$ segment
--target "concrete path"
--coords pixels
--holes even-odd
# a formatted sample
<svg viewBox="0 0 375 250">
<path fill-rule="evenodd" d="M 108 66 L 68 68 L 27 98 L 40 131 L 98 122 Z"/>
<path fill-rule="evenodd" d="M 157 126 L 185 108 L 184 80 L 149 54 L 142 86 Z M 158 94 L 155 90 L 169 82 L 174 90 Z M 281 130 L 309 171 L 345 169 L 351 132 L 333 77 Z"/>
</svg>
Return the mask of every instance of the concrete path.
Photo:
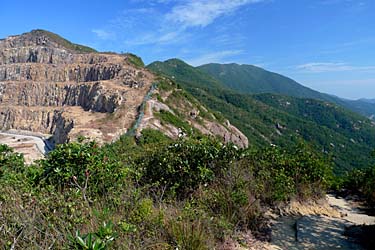
<svg viewBox="0 0 375 250">
<path fill-rule="evenodd" d="M 331 206 L 335 208 L 343 215 L 343 219 L 344 219 L 356 225 L 374 225 L 375 223 L 375 216 L 370 216 L 368 215 L 362 210 L 360 208 L 361 205 L 357 202 L 358 203 L 351 202 L 342 198 L 338 198 L 332 195 L 327 195 L 328 202 Z"/>
<path fill-rule="evenodd" d="M 358 204 L 351 203 L 343 198 L 337 198 L 331 195 L 327 195 L 327 200 L 328 204 L 336 209 L 342 214 L 342 218 L 336 218 L 319 215 L 293 216 L 287 216 L 279 218 L 272 227 L 271 249 L 300 250 L 321 250 L 338 249 L 343 250 L 362 249 L 360 245 L 350 240 L 345 234 L 345 229 L 352 225 L 375 224 L 375 217 L 364 214 L 361 210 L 357 208 Z"/>
</svg>

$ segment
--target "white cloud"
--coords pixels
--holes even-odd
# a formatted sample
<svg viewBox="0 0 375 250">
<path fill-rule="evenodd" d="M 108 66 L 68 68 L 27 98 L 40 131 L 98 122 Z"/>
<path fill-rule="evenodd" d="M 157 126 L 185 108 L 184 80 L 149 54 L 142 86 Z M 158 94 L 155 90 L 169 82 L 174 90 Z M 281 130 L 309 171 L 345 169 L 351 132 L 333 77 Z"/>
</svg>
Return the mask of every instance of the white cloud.
<svg viewBox="0 0 375 250">
<path fill-rule="evenodd" d="M 222 51 L 204 54 L 198 57 L 187 60 L 188 63 L 194 66 L 197 66 L 209 63 L 215 63 L 213 62 L 219 63 L 223 63 L 227 62 L 230 57 L 233 56 L 241 54 L 244 51 L 240 50 L 224 50 L 226 51 Z"/>
<path fill-rule="evenodd" d="M 96 34 L 100 39 L 105 40 L 114 39 L 116 35 L 111 32 L 107 31 L 103 29 L 93 29 L 92 32 Z"/>
<path fill-rule="evenodd" d="M 101 40 L 122 40 L 126 46 L 165 45 L 181 43 L 193 37 L 196 39 L 194 31 L 192 28 L 199 27 L 203 28 L 212 23 L 220 17 L 232 14 L 243 6 L 270 0 L 146 0 L 131 0 L 132 4 L 143 3 L 139 8 L 129 8 L 122 11 L 120 15 L 109 21 L 109 25 L 100 28 L 92 30 Z M 242 37 L 234 36 L 223 40 L 223 45 L 233 44 Z"/>
<path fill-rule="evenodd" d="M 240 7 L 247 4 L 260 2 L 264 0 L 208 0 L 202 1 L 196 0 L 192 0 L 185 3 L 174 6 L 170 12 L 166 14 L 166 20 L 172 22 L 179 24 L 186 28 L 189 27 L 193 27 L 197 26 L 204 27 L 210 24 L 217 18 L 221 16 L 226 14 L 231 13 L 236 10 Z"/>
<path fill-rule="evenodd" d="M 311 62 L 313 63 L 308 63 L 296 66 L 297 69 L 307 72 L 317 73 L 328 72 L 335 72 L 354 71 L 371 71 L 375 70 L 375 66 L 355 66 L 344 63 L 321 62 Z"/>
</svg>

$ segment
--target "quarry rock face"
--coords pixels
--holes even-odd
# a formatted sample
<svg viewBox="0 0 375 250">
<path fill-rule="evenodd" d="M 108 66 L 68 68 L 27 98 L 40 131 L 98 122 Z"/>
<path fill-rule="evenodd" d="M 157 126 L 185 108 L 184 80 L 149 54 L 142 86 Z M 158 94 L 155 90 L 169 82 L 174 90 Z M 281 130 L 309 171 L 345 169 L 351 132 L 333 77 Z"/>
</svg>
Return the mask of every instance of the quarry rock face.
<svg viewBox="0 0 375 250">
<path fill-rule="evenodd" d="M 0 40 L 0 130 L 17 130 L 28 131 L 44 135 L 50 135 L 53 143 L 64 143 L 82 136 L 94 139 L 100 143 L 113 141 L 131 128 L 132 124 L 141 124 L 141 129 L 146 127 L 160 130 L 172 138 L 178 137 L 180 129 L 169 124 L 162 125 L 152 114 L 147 115 L 140 121 L 134 122 L 141 117 L 140 108 L 145 101 L 145 96 L 150 95 L 156 77 L 150 72 L 144 68 L 133 65 L 128 58 L 132 55 L 122 55 L 111 53 L 98 53 L 89 48 L 74 44 L 48 31 L 35 30 L 18 36 L 13 36 Z M 248 143 L 247 138 L 237 129 L 230 124 L 226 126 L 213 122 L 207 122 L 203 127 L 194 121 L 199 115 L 199 111 L 189 115 L 191 126 L 195 127 L 203 133 L 221 137 L 226 142 L 232 141 L 241 147 L 246 147 Z M 152 109 L 172 112 L 173 106 L 169 107 L 165 104 L 155 102 Z"/>
<path fill-rule="evenodd" d="M 62 143 L 81 134 L 102 141 L 110 141 L 127 131 L 136 117 L 138 108 L 150 87 L 154 76 L 146 70 L 137 68 L 129 63 L 126 55 L 122 55 L 102 53 L 83 53 L 63 46 L 47 33 L 40 31 L 33 31 L 17 36 L 12 36 L 0 41 L 0 130 L 17 129 L 53 135 L 54 142 Z"/>
</svg>

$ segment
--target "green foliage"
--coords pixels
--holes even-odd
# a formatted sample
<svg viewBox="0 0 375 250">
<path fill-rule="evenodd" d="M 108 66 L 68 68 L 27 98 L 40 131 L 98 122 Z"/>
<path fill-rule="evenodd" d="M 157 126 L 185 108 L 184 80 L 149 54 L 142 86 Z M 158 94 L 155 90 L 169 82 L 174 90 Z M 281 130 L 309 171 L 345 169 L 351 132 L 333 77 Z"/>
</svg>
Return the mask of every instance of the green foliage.
<svg viewBox="0 0 375 250">
<path fill-rule="evenodd" d="M 301 98 L 305 98 L 314 99 L 331 102 L 363 115 L 370 116 L 375 114 L 375 107 L 374 103 L 370 103 L 362 100 L 346 100 L 310 89 L 285 76 L 265 70 L 261 68 L 251 65 L 239 65 L 234 63 L 230 64 L 220 64 L 210 63 L 196 68 L 208 74 L 216 80 L 222 83 L 227 87 L 240 93 L 254 94 L 265 93 L 279 94 Z"/>
<path fill-rule="evenodd" d="M 127 56 L 127 60 L 132 64 L 137 67 L 141 68 L 145 66 L 144 62 L 142 60 L 139 56 L 136 55 L 131 53 L 127 53 L 126 56 Z"/>
<path fill-rule="evenodd" d="M 151 129 L 146 129 L 148 128 L 141 130 L 141 135 L 139 139 L 138 137 L 138 144 L 142 146 L 143 145 L 148 145 L 161 144 L 172 141 L 171 140 L 170 138 L 169 138 L 160 131 L 159 130 Z"/>
<path fill-rule="evenodd" d="M 94 233 L 90 233 L 83 235 L 81 235 L 79 231 L 77 231 L 75 237 L 70 236 L 70 246 L 72 249 L 83 250 L 106 250 L 115 239 L 117 235 L 114 231 L 112 222 L 108 222 L 110 223 L 105 223 L 100 227 L 98 231 Z"/>
<path fill-rule="evenodd" d="M 224 86 L 216 80 L 205 73 L 197 70 L 184 62 L 178 59 L 171 59 L 164 62 L 154 62 L 146 67 L 157 73 L 168 76 L 172 79 L 177 81 L 178 84 L 186 85 L 186 83 L 190 84 L 196 88 L 213 88 L 211 89 L 219 88 L 223 88 Z M 202 83 L 206 84 L 203 86 L 200 84 Z"/>
<path fill-rule="evenodd" d="M 219 64 L 211 63 L 213 64 L 208 64 L 197 67 L 199 69 L 207 73 L 212 77 L 221 82 L 226 86 L 238 92 L 251 94 L 258 93 L 271 93 L 289 95 L 297 97 L 303 97 L 321 99 L 323 94 L 305 87 L 291 79 L 275 73 L 267 71 L 261 68 L 251 65 L 239 65 L 234 63 L 230 64 Z"/>
<path fill-rule="evenodd" d="M 79 189 L 84 197 L 85 198 L 87 192 L 93 196 L 106 193 L 113 189 L 115 184 L 122 185 L 116 181 L 121 179 L 127 172 L 126 168 L 122 169 L 112 160 L 110 160 L 95 142 L 80 143 L 74 142 L 72 143 L 58 145 L 56 149 L 51 152 L 48 157 L 40 162 L 43 172 L 41 178 L 41 182 L 53 186 L 59 190 L 63 190 L 70 188 Z"/>
<path fill-rule="evenodd" d="M 165 123 L 170 124 L 178 128 L 182 129 L 183 132 L 189 134 L 187 135 L 191 135 L 192 133 L 193 128 L 185 121 L 176 115 L 175 115 L 168 111 L 162 110 L 161 109 L 159 113 L 154 113 L 154 116 L 160 119 L 160 121 Z"/>
<path fill-rule="evenodd" d="M 206 250 L 213 249 L 209 247 L 210 245 L 207 229 L 201 221 L 197 220 L 198 221 L 193 221 L 185 219 L 181 219 L 176 221 L 171 222 L 168 226 L 168 233 L 171 240 L 176 249 L 193 250 Z"/>
<path fill-rule="evenodd" d="M 232 160 L 236 153 L 236 149 L 232 145 L 225 146 L 218 141 L 205 138 L 193 139 L 180 140 L 172 143 L 141 159 L 139 163 L 144 169 L 144 173 L 142 177 L 142 181 L 157 187 L 163 187 L 171 196 L 185 197 L 201 184 L 207 184 L 214 180 L 217 175 L 226 167 L 226 163 Z"/>
<path fill-rule="evenodd" d="M 248 155 L 243 159 L 248 162 L 253 166 L 253 170 L 255 177 L 259 182 L 257 185 L 257 193 L 262 195 L 262 199 L 268 202 L 273 201 L 284 201 L 294 197 L 302 199 L 306 199 L 306 197 L 322 197 L 322 190 L 327 189 L 332 178 L 332 168 L 329 162 L 328 162 L 316 154 L 309 148 L 302 144 L 289 152 L 279 150 L 278 148 L 272 147 L 263 151 Z"/>
<path fill-rule="evenodd" d="M 250 229 L 254 232 L 261 231 L 265 223 L 263 214 L 267 208 L 296 197 L 307 200 L 322 195 L 330 179 L 330 166 L 307 146 L 303 145 L 287 152 L 277 148 L 269 148 L 261 150 L 238 150 L 234 145 L 225 145 L 218 140 L 203 136 L 170 141 L 157 142 L 159 138 L 164 140 L 160 133 L 152 130 L 144 130 L 138 141 L 128 136 L 123 136 L 116 142 L 100 147 L 94 142 L 75 142 L 59 146 L 44 159 L 31 166 L 24 166 L 22 156 L 11 152 L 8 147 L 1 147 L 0 202 L 2 206 L 0 221 L 0 245 L 23 249 L 68 249 L 217 249 L 221 241 L 232 236 L 236 231 L 245 232 Z"/>
<path fill-rule="evenodd" d="M 6 173 L 21 171 L 23 171 L 25 166 L 24 165 L 24 160 L 23 155 L 14 152 L 13 149 L 6 145 L 0 144 L 0 178 L 6 178 Z"/>
<path fill-rule="evenodd" d="M 156 82 L 157 80 L 157 86 L 159 90 L 165 91 L 169 91 L 174 90 L 177 86 L 177 84 L 168 78 L 160 76 L 157 76 Z"/>
<path fill-rule="evenodd" d="M 354 191 L 362 193 L 370 204 L 374 205 L 375 203 L 375 166 L 371 167 L 369 167 L 365 169 L 358 170 L 354 170 L 348 173 L 348 174 L 344 180 L 343 186 L 348 189 Z"/>
</svg>

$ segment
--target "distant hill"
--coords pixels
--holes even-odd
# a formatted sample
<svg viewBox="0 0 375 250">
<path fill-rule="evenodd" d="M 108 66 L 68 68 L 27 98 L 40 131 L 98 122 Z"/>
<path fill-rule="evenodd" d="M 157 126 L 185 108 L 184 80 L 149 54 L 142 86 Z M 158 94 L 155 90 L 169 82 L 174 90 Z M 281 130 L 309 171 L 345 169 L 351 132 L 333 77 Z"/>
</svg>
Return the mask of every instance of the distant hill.
<svg viewBox="0 0 375 250">
<path fill-rule="evenodd" d="M 332 156 L 336 164 L 336 172 L 342 172 L 349 169 L 366 166 L 371 161 L 370 154 L 375 145 L 375 141 L 372 139 L 375 132 L 374 124 L 368 119 L 360 115 L 356 114 L 334 104 L 312 99 L 291 97 L 274 94 L 259 94 L 255 95 L 243 94 L 230 88 L 225 84 L 206 73 L 200 68 L 193 67 L 178 59 L 172 59 L 164 62 L 156 62 L 147 66 L 150 70 L 170 78 L 187 90 L 199 100 L 212 110 L 228 119 L 248 137 L 250 145 L 259 146 L 273 144 L 286 148 L 290 147 L 303 140 L 313 144 L 317 150 Z"/>
<path fill-rule="evenodd" d="M 275 93 L 299 97 L 303 97 L 319 99 L 323 99 L 323 94 L 303 86 L 291 79 L 282 75 L 268 71 L 258 67 L 250 65 L 241 65 L 233 63 L 231 64 L 219 64 L 211 63 L 213 64 L 208 64 L 197 67 L 199 69 L 207 73 L 214 78 L 218 80 L 228 87 L 239 92 L 255 94 L 260 93 Z"/>
<path fill-rule="evenodd" d="M 375 104 L 375 99 L 370 99 L 362 98 L 357 101 L 360 101 L 370 103 Z"/>
<path fill-rule="evenodd" d="M 354 100 L 356 101 L 342 99 L 338 97 L 322 93 L 319 92 L 306 87 L 291 79 L 282 75 L 268 71 L 252 65 L 226 64 L 220 64 L 212 63 L 204 65 L 198 67 L 200 70 L 205 72 L 228 87 L 239 92 L 252 94 L 269 93 L 279 94 L 303 98 L 309 98 L 332 102 L 339 105 L 366 116 L 370 117 L 375 115 L 375 102 L 363 100 Z"/>
<path fill-rule="evenodd" d="M 189 88 L 196 87 L 206 89 L 223 89 L 227 87 L 221 82 L 203 71 L 199 70 L 187 64 L 183 61 L 179 59 L 170 59 L 163 62 L 156 61 L 146 67 L 150 69 L 155 72 L 164 74 L 169 76 L 173 79 L 177 78 L 178 82 L 187 83 L 184 87 L 191 87 Z M 204 83 L 204 85 L 201 84 Z"/>
</svg>

